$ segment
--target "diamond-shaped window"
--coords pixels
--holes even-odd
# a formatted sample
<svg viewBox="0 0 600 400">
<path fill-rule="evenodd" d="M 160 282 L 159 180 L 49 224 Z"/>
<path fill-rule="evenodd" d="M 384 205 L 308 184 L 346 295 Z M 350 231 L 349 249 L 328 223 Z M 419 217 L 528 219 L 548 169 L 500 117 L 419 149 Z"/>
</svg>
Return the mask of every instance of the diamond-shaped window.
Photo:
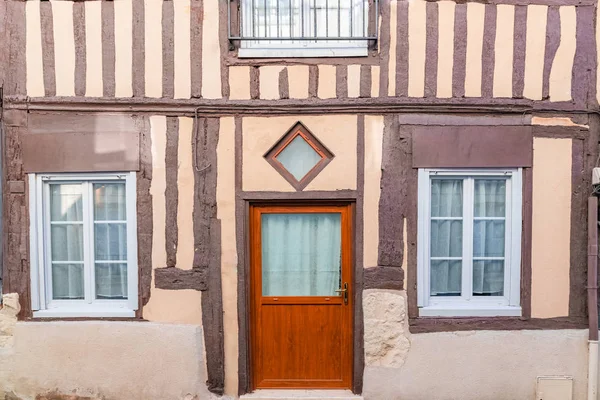
<svg viewBox="0 0 600 400">
<path fill-rule="evenodd" d="M 330 161 L 334 156 L 305 126 L 298 122 L 265 154 L 266 160 L 298 191 L 303 190 Z"/>
</svg>

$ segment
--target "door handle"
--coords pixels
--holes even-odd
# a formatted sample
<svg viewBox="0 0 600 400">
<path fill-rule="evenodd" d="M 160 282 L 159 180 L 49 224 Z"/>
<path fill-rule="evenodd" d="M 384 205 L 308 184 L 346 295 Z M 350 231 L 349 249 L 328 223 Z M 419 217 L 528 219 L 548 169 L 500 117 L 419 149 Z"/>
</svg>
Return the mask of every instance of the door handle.
<svg viewBox="0 0 600 400">
<path fill-rule="evenodd" d="M 343 289 L 338 289 L 334 291 L 342 294 L 344 303 L 346 306 L 348 303 L 348 283 L 344 283 L 343 285 Z"/>
</svg>

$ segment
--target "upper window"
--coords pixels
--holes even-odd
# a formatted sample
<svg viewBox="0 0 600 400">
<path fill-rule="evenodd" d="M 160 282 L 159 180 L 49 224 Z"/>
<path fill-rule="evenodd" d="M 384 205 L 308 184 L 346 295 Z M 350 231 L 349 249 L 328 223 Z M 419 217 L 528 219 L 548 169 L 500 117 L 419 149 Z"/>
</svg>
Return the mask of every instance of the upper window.
<svg viewBox="0 0 600 400">
<path fill-rule="evenodd" d="M 232 28 L 239 31 L 239 36 L 231 35 L 232 23 L 230 18 L 230 41 L 240 42 L 239 57 L 314 57 L 367 56 L 369 41 L 377 40 L 377 18 L 369 18 L 369 0 L 240 0 L 239 26 Z M 377 0 L 374 6 L 376 11 Z"/>
<path fill-rule="evenodd" d="M 521 170 L 484 170 L 468 171 L 420 169 L 419 174 L 419 203 L 418 303 L 421 316 L 521 316 L 520 299 L 521 206 L 522 202 Z"/>
<path fill-rule="evenodd" d="M 97 174 L 90 175 L 70 174 L 50 175 L 44 174 L 30 175 L 32 303 L 35 317 L 133 317 L 137 308 L 137 263 L 135 173 Z"/>
</svg>

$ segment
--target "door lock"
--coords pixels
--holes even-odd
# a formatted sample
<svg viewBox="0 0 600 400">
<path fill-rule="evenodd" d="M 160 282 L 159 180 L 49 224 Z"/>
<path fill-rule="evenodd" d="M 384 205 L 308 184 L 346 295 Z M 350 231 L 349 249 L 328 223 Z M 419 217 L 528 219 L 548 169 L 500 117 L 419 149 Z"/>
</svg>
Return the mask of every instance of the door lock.
<svg viewBox="0 0 600 400">
<path fill-rule="evenodd" d="M 342 294 L 344 303 L 346 306 L 348 303 L 348 283 L 344 283 L 343 285 L 343 289 L 338 289 L 334 291 Z"/>
</svg>

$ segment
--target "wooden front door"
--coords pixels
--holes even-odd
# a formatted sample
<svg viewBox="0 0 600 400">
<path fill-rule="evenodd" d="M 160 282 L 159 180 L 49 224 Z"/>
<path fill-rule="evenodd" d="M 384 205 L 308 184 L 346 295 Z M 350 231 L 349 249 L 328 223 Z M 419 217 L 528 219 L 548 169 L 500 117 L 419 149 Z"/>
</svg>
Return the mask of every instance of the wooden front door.
<svg viewBox="0 0 600 400">
<path fill-rule="evenodd" d="M 352 255 L 351 242 L 352 230 L 350 205 L 330 206 L 252 206 L 250 214 L 251 272 L 251 346 L 252 378 L 253 388 L 352 388 L 352 293 Z"/>
</svg>

